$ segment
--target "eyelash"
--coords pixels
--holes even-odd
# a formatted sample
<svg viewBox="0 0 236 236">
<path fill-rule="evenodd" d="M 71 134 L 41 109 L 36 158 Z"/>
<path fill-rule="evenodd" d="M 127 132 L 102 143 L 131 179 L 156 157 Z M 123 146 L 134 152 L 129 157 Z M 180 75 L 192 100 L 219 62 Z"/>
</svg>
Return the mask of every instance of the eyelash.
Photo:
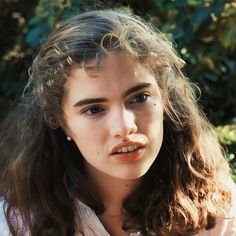
<svg viewBox="0 0 236 236">
<path fill-rule="evenodd" d="M 142 94 L 135 95 L 134 97 L 129 104 L 142 103 L 146 102 L 150 96 L 151 95 L 144 93 L 140 93 Z M 141 98 L 142 96 L 144 99 L 140 101 L 133 102 L 133 100 L 139 98 L 137 97 Z"/>
<path fill-rule="evenodd" d="M 106 110 L 102 107 L 98 105 L 94 105 L 94 106 L 88 108 L 81 112 L 83 113 L 90 116 L 94 116 Z M 129 104 L 133 104 L 144 103 L 147 101 L 150 96 L 151 95 L 144 93 L 140 93 L 142 94 L 135 95 L 131 100 L 129 103 Z M 141 102 L 140 100 L 135 102 L 134 100 L 138 98 L 140 99 L 142 96 Z"/>
<path fill-rule="evenodd" d="M 85 110 L 81 112 L 83 113 L 87 114 L 85 115 L 93 116 L 105 110 L 105 109 L 99 106 L 94 106 L 89 108 L 88 108 Z M 92 112 L 94 110 L 97 112 Z M 98 110 L 99 108 L 99 112 Z"/>
</svg>

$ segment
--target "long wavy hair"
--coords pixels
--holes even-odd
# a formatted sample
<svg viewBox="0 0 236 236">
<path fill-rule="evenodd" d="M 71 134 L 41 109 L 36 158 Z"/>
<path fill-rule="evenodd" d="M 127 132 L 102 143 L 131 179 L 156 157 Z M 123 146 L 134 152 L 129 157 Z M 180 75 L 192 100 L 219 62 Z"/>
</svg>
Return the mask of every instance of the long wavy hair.
<svg viewBox="0 0 236 236">
<path fill-rule="evenodd" d="M 222 216 L 225 210 L 230 207 L 231 195 L 225 181 L 230 177 L 230 171 L 214 130 L 201 111 L 197 106 L 194 87 L 184 75 L 182 71 L 184 63 L 177 55 L 170 42 L 157 30 L 137 17 L 130 14 L 111 10 L 103 10 L 84 13 L 74 17 L 57 28 L 41 47 L 30 69 L 30 78 L 20 102 L 16 106 L 8 115 L 1 125 L 0 147 L 0 196 L 4 201 L 5 215 L 12 235 L 18 235 L 26 231 L 35 236 L 72 236 L 76 230 L 76 199 L 82 201 L 94 210 L 96 214 L 101 214 L 104 210 L 103 204 L 98 195 L 94 192 L 83 171 L 83 157 L 73 141 L 68 142 L 62 129 L 64 122 L 64 115 L 61 103 L 65 83 L 72 68 L 79 67 L 89 67 L 91 60 L 96 61 L 96 67 L 109 55 L 121 54 L 139 62 L 153 73 L 161 90 L 164 107 L 164 138 L 162 146 L 157 158 L 147 173 L 143 176 L 141 186 L 124 201 L 123 207 L 127 214 L 123 226 L 126 231 L 139 230 L 145 235 L 191 235 L 203 229 L 210 229 L 215 226 L 217 217 Z"/>
</svg>

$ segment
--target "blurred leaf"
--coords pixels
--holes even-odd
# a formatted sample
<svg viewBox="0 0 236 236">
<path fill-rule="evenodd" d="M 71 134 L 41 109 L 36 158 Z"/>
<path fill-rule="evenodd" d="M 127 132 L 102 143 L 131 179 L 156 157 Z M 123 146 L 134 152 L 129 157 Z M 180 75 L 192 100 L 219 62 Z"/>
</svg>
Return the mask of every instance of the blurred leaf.
<svg viewBox="0 0 236 236">
<path fill-rule="evenodd" d="M 191 23 L 189 19 L 186 19 L 183 26 L 184 34 L 183 39 L 186 44 L 187 44 L 191 43 L 194 37 L 193 31 Z"/>
<path fill-rule="evenodd" d="M 176 5 L 179 7 L 184 7 L 186 5 L 186 1 L 184 0 L 175 0 Z"/>
<path fill-rule="evenodd" d="M 234 60 L 226 60 L 225 63 L 231 72 L 235 74 L 236 76 L 236 61 Z"/>
<path fill-rule="evenodd" d="M 204 77 L 208 80 L 215 82 L 219 81 L 218 80 L 218 75 L 214 72 L 216 71 L 209 70 L 205 70 L 203 73 Z"/>
<path fill-rule="evenodd" d="M 73 6 L 78 6 L 78 4 L 81 4 L 81 0 L 72 0 L 71 3 Z"/>
<path fill-rule="evenodd" d="M 213 1 L 212 10 L 212 12 L 216 13 L 215 14 L 215 15 L 219 15 L 222 11 L 226 2 L 225 0 L 216 0 L 218 1 Z"/>
<path fill-rule="evenodd" d="M 36 16 L 35 16 L 31 18 L 28 23 L 30 26 L 35 25 L 36 25 L 42 22 L 42 19 L 40 17 Z"/>
<path fill-rule="evenodd" d="M 175 39 L 182 37 L 184 35 L 184 31 L 182 29 L 176 28 L 170 31 L 170 32 L 173 36 L 174 40 Z"/>
<path fill-rule="evenodd" d="M 230 48 L 228 49 L 234 50 L 236 47 L 236 29 L 235 25 L 236 19 L 236 12 L 235 10 L 235 15 L 231 16 L 226 20 L 228 21 L 224 21 L 222 26 L 220 27 L 223 27 L 218 30 L 218 36 L 219 40 L 223 45 L 226 48 Z"/>
<path fill-rule="evenodd" d="M 41 40 L 46 36 L 48 32 L 48 28 L 47 25 L 43 24 L 41 24 L 39 28 L 39 26 L 35 28 L 34 28 L 30 31 L 29 32 L 26 37 L 26 43 L 27 43 L 33 48 L 35 48 L 39 46 L 41 42 L 40 40 Z"/>
<path fill-rule="evenodd" d="M 162 5 L 164 2 L 164 0 L 154 0 L 154 3 L 158 6 L 162 6 Z"/>
<path fill-rule="evenodd" d="M 218 125 L 217 130 L 221 143 L 229 145 L 233 143 L 235 143 L 236 145 L 236 124 L 232 124 L 232 125 L 219 126 Z"/>
<path fill-rule="evenodd" d="M 187 5 L 192 7 L 196 7 L 200 5 L 202 5 L 203 1 L 201 0 L 186 0 Z M 208 2 L 210 1 L 206 1 L 204 2 Z"/>
<path fill-rule="evenodd" d="M 235 155 L 231 153 L 229 154 L 227 154 L 225 159 L 229 162 L 233 160 L 235 157 Z"/>
<path fill-rule="evenodd" d="M 191 21 L 193 25 L 196 25 L 203 21 L 208 17 L 210 16 L 211 10 L 210 8 L 200 7 L 202 8 L 198 8 L 193 12 Z"/>
</svg>

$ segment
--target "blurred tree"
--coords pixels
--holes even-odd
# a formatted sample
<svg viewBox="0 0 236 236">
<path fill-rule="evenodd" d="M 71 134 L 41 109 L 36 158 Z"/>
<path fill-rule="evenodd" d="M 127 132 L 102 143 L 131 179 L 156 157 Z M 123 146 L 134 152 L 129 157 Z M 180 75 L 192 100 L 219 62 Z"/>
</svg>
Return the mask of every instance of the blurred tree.
<svg viewBox="0 0 236 236">
<path fill-rule="evenodd" d="M 1 82 L 0 91 L 0 110 L 1 114 L 5 112 L 10 104 L 10 99 L 14 99 L 16 95 L 22 88 L 27 78 L 27 70 L 31 62 L 33 49 L 26 45 L 25 38 L 28 32 L 28 20 L 34 15 L 34 11 L 37 1 L 29 1 L 22 4 L 22 1 L 12 0 L 7 0 L 3 1 L 0 1 L 0 9 L 1 13 L 0 18 L 0 34 L 1 32 L 0 43 L 1 47 L 0 54 L 0 84 Z"/>
</svg>

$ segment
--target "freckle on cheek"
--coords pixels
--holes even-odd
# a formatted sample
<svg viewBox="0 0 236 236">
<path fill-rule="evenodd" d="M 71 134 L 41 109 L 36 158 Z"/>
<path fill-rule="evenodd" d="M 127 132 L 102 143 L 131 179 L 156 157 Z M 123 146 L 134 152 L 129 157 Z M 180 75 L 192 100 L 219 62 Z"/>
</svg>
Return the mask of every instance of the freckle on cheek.
<svg viewBox="0 0 236 236">
<path fill-rule="evenodd" d="M 150 104 L 156 106 L 157 104 L 153 102 L 150 102 Z"/>
<path fill-rule="evenodd" d="M 97 155 L 101 154 L 99 153 L 101 152 L 97 152 Z"/>
</svg>

